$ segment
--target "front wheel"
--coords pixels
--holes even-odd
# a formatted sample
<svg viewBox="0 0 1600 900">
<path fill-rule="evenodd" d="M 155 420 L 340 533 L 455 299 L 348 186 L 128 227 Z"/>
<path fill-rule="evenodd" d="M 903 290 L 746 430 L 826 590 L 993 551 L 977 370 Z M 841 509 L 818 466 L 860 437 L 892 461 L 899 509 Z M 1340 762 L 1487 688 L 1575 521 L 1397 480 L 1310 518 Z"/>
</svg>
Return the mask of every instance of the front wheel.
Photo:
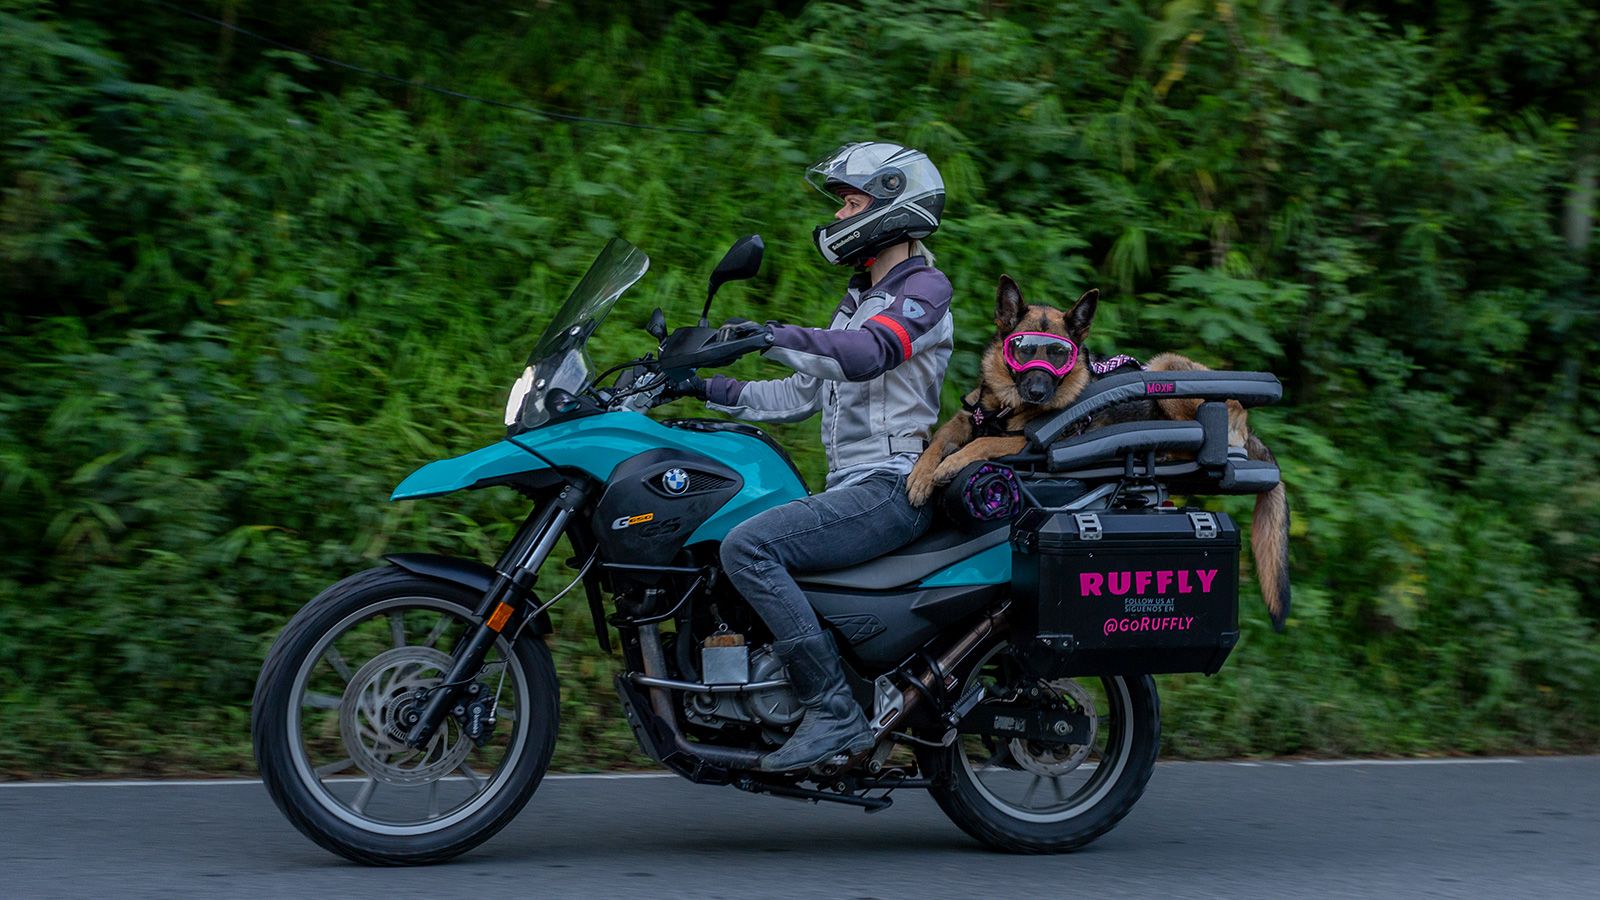
<svg viewBox="0 0 1600 900">
<path fill-rule="evenodd" d="M 257 764 L 271 797 L 291 822 L 320 846 L 358 862 L 388 866 L 437 863 L 471 849 L 503 828 L 530 799 L 549 765 L 557 733 L 558 689 L 551 655 L 541 640 L 498 638 L 470 687 L 480 705 L 470 713 L 466 702 L 447 717 L 427 747 L 413 750 L 398 740 L 403 718 L 450 669 L 449 648 L 479 624 L 472 612 L 480 598 L 466 589 L 388 567 L 361 572 L 330 587 L 295 615 L 271 648 L 257 684 L 252 711 L 252 734 Z M 464 726 L 473 713 L 496 723 L 481 747 L 468 737 Z"/>
<path fill-rule="evenodd" d="M 967 833 L 995 850 L 1024 853 L 1066 852 L 1083 846 L 1109 831 L 1133 808 L 1152 773 L 1160 739 L 1159 701 L 1154 681 L 1149 675 L 1062 679 L 1030 683 L 1010 654 L 1008 645 L 1004 641 L 991 648 L 967 677 L 961 694 L 982 682 L 991 696 L 1038 688 L 1042 699 L 1088 717 L 1089 735 L 1083 744 L 1045 743 L 961 733 L 949 747 L 923 752 L 923 762 L 935 775 L 930 792 L 947 816 Z"/>
</svg>

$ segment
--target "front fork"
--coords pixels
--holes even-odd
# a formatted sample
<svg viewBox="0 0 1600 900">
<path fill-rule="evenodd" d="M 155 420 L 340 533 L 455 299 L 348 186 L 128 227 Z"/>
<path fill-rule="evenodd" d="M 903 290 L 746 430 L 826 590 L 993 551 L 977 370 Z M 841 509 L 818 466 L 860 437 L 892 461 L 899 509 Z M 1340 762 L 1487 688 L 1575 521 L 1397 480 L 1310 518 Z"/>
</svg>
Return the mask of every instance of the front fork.
<svg viewBox="0 0 1600 900">
<path fill-rule="evenodd" d="M 520 612 L 526 616 L 528 610 L 520 609 L 531 594 L 540 567 L 553 550 L 569 519 L 585 500 L 585 489 L 569 482 L 551 501 L 531 515 L 495 566 L 497 577 L 475 612 L 481 623 L 452 653 L 453 663 L 442 683 L 431 690 L 422 709 L 414 713 L 404 742 L 413 749 L 427 745 L 467 684 L 475 679 L 492 644 Z"/>
</svg>

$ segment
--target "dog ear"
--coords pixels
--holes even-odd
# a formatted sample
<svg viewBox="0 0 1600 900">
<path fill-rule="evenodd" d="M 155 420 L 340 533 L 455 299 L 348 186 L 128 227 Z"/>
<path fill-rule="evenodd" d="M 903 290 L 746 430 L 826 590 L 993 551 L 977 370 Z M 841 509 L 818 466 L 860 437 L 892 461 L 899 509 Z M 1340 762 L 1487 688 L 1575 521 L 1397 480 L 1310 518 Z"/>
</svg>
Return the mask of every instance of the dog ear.
<svg viewBox="0 0 1600 900">
<path fill-rule="evenodd" d="M 1091 288 L 1082 295 L 1068 313 L 1067 318 L 1069 331 L 1079 339 L 1087 336 L 1097 307 L 1099 292 L 1097 288 Z"/>
<path fill-rule="evenodd" d="M 1014 330 L 1025 313 L 1027 308 L 1017 284 L 1009 275 L 1001 274 L 997 290 L 995 320 L 999 332 L 1004 335 Z"/>
</svg>

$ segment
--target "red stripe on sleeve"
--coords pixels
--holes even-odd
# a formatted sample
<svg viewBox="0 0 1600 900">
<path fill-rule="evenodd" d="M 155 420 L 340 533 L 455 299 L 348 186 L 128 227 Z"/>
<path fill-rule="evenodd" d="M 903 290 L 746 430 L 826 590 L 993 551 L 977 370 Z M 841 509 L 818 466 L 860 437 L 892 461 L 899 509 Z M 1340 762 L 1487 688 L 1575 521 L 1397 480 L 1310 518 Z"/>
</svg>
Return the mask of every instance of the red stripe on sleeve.
<svg viewBox="0 0 1600 900">
<path fill-rule="evenodd" d="M 905 359 L 909 359 L 912 355 L 912 340 L 903 325 L 891 318 L 881 314 L 872 317 L 868 322 L 877 322 L 886 326 L 897 336 L 902 347 Z"/>
</svg>

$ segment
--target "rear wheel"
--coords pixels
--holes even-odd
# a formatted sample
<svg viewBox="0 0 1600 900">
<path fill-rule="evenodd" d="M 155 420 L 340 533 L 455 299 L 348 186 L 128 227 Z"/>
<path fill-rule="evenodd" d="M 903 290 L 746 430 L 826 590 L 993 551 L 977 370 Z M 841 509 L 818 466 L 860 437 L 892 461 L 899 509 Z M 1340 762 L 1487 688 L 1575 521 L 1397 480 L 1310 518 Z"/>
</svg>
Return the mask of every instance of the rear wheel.
<svg viewBox="0 0 1600 900">
<path fill-rule="evenodd" d="M 269 794 L 292 823 L 320 846 L 358 862 L 389 865 L 424 864 L 445 860 L 478 845 L 506 825 L 532 796 L 549 765 L 557 731 L 558 691 L 551 654 L 540 640 L 499 637 L 474 681 L 477 699 L 493 698 L 494 730 L 481 747 L 468 738 L 462 725 L 469 713 L 448 716 L 426 748 L 410 749 L 395 737 L 405 731 L 402 720 L 451 667 L 449 648 L 479 623 L 472 613 L 479 598 L 470 590 L 389 567 L 362 572 L 333 585 L 296 614 L 271 648 L 257 685 L 252 712 L 252 730 L 257 762 Z"/>
<path fill-rule="evenodd" d="M 962 733 L 950 747 L 923 752 L 924 762 L 936 776 L 930 792 L 948 817 L 971 836 L 997 850 L 1028 853 L 1066 852 L 1081 847 L 1110 830 L 1132 809 L 1151 775 L 1159 746 L 1159 701 L 1154 681 L 1148 676 L 1075 678 L 1041 682 L 1025 678 L 1003 641 L 990 649 L 967 677 L 961 693 L 982 682 L 992 697 L 1021 689 L 1042 688 L 1048 701 L 1089 717 L 1089 736 L 1082 744 L 1046 743 Z"/>
</svg>

